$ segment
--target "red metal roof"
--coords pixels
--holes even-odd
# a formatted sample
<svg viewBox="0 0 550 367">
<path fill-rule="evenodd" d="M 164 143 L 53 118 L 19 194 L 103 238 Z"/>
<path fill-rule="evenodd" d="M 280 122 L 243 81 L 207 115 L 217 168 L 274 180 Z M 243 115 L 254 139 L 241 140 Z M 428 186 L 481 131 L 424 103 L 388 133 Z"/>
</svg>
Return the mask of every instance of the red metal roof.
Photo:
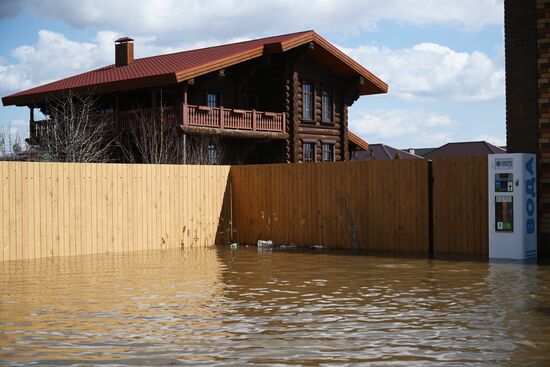
<svg viewBox="0 0 550 367">
<path fill-rule="evenodd" d="M 369 144 L 364 140 L 355 134 L 348 130 L 347 134 L 348 140 L 356 145 L 361 149 L 365 151 L 368 150 L 369 146 Z"/>
<path fill-rule="evenodd" d="M 25 105 L 47 94 L 69 90 L 85 88 L 98 92 L 105 88 L 112 90 L 131 89 L 138 85 L 142 86 L 175 83 L 189 79 L 261 56 L 264 52 L 264 46 L 278 44 L 283 52 L 311 41 L 317 43 L 349 68 L 364 78 L 369 83 L 360 89 L 362 94 L 386 93 L 387 85 L 373 74 L 311 30 L 301 32 L 223 45 L 144 58 L 136 59 L 134 63 L 124 66 L 111 65 L 60 80 L 7 96 L 2 99 L 4 105 Z"/>
</svg>

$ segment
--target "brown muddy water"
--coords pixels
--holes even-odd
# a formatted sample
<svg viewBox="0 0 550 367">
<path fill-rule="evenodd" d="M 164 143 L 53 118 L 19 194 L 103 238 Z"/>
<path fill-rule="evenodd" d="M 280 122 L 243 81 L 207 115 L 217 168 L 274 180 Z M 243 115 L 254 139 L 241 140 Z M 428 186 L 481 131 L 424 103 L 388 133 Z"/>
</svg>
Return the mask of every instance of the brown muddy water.
<svg viewBox="0 0 550 367">
<path fill-rule="evenodd" d="M 337 253 L 268 251 L 259 253 L 254 247 L 231 251 L 228 247 L 71 258 L 43 259 L 29 262 L 0 264 L 0 365 L 107 365 L 111 366 L 162 365 L 337 365 L 442 366 L 550 366 L 550 265 L 535 265 L 355 256 Z"/>
</svg>

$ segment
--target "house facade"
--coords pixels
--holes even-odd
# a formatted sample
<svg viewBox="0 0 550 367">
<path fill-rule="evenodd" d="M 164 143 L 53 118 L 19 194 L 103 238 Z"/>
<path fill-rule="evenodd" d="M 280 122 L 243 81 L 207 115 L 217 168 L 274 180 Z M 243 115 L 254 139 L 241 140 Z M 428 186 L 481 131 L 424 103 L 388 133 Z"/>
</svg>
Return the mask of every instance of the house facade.
<svg viewBox="0 0 550 367">
<path fill-rule="evenodd" d="M 36 121 L 34 112 L 37 108 L 47 114 L 48 103 L 67 93 L 96 96 L 101 111 L 112 115 L 114 127 L 119 130 L 126 129 L 135 122 L 136 111 L 155 111 L 161 108 L 167 122 L 180 127 L 182 144 L 191 146 L 194 139 L 208 139 L 208 155 L 215 156 L 223 152 L 223 164 L 253 163 L 311 162 L 349 160 L 350 146 L 348 136 L 348 109 L 360 96 L 387 92 L 387 85 L 377 77 L 313 31 L 296 33 L 134 60 L 134 41 L 128 37 L 115 41 L 115 64 L 24 91 L 2 98 L 4 105 L 28 106 L 30 110 L 30 143 L 37 142 L 49 121 Z"/>
</svg>

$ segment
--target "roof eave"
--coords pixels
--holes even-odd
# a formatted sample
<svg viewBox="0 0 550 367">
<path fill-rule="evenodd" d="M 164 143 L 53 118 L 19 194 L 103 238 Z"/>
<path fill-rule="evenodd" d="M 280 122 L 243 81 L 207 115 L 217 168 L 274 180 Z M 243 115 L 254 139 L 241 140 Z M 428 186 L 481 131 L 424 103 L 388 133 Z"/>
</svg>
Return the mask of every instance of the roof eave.
<svg viewBox="0 0 550 367">
<path fill-rule="evenodd" d="M 101 94 L 120 91 L 130 90 L 138 88 L 145 88 L 169 84 L 173 84 L 177 83 L 176 75 L 172 73 L 158 75 L 142 78 L 137 78 L 104 83 L 92 86 L 79 87 L 70 89 L 71 93 L 78 94 Z M 60 89 L 60 90 L 19 95 L 21 92 L 17 94 L 7 96 L 2 98 L 2 102 L 4 106 L 11 106 L 9 105 L 22 106 L 37 105 L 45 103 L 50 99 L 58 98 L 68 93 L 68 89 Z"/>
</svg>

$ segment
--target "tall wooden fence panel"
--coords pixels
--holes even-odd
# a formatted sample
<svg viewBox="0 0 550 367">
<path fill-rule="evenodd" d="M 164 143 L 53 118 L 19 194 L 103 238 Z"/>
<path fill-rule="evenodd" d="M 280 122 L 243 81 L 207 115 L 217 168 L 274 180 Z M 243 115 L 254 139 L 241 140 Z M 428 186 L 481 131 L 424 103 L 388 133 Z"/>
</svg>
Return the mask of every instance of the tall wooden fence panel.
<svg viewBox="0 0 550 367">
<path fill-rule="evenodd" d="M 488 160 L 486 155 L 481 157 L 439 158 L 433 160 L 433 205 L 434 253 L 452 253 L 488 257 Z"/>
<path fill-rule="evenodd" d="M 291 165 L 233 166 L 231 172 L 233 199 L 234 239 L 243 243 L 254 243 L 259 239 L 270 239 L 277 243 L 291 243 L 299 245 L 323 245 L 342 248 L 358 248 L 364 250 L 428 252 L 428 166 L 425 160 L 395 160 L 391 161 L 361 161 Z"/>
<path fill-rule="evenodd" d="M 229 166 L 198 166 L 46 163 L 0 162 L 0 260 L 20 260 L 40 257 L 74 255 L 181 247 L 215 244 L 221 212 L 229 206 L 223 204 L 228 200 L 226 187 L 229 173 Z"/>
</svg>

